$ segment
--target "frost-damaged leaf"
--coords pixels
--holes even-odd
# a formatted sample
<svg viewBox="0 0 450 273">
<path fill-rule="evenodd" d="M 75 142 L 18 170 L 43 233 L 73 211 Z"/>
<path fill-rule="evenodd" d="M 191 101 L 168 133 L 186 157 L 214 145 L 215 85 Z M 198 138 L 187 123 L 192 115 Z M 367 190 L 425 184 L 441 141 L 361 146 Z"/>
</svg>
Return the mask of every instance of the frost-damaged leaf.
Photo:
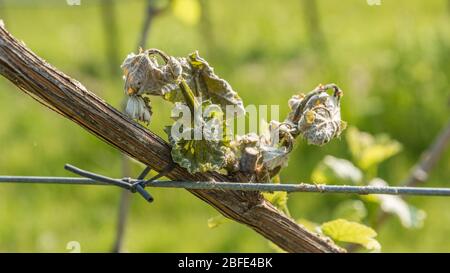
<svg viewBox="0 0 450 273">
<path fill-rule="evenodd" d="M 406 203 L 403 199 L 398 196 L 388 195 L 373 195 L 374 199 L 380 204 L 380 207 L 384 212 L 389 213 L 396 215 L 399 219 L 402 225 L 407 228 L 422 228 L 426 215 L 425 211 L 416 208 Z M 388 183 L 380 178 L 374 178 L 369 184 L 372 186 L 388 186 Z"/>
<path fill-rule="evenodd" d="M 342 219 L 338 219 L 328 222 L 321 224 L 321 229 L 323 233 L 331 238 L 336 241 L 359 244 L 365 247 L 366 249 L 374 251 L 381 251 L 381 246 L 375 238 L 377 234 L 373 229 L 362 224 L 356 222 L 352 222 Z"/>
<path fill-rule="evenodd" d="M 138 54 L 131 53 L 126 58 L 121 66 L 124 75 L 125 83 L 125 94 L 130 95 L 141 95 L 145 94 L 152 95 L 161 96 L 179 87 L 176 82 L 176 81 L 182 72 L 183 60 L 172 57 L 169 58 L 168 63 L 164 65 L 160 65 L 155 57 L 149 56 L 147 51 L 143 51 Z"/>
<path fill-rule="evenodd" d="M 358 166 L 364 170 L 368 170 L 370 168 L 379 164 L 383 161 L 397 154 L 402 149 L 402 145 L 388 136 L 384 134 L 374 136 L 368 133 L 359 131 L 356 127 L 352 127 L 347 130 L 346 139 L 353 157 Z"/>
<path fill-rule="evenodd" d="M 343 159 L 338 158 L 328 155 L 317 165 L 312 174 L 312 180 L 316 183 L 336 183 L 345 184 L 350 182 L 353 184 L 362 184 L 363 174 L 360 169 L 353 165 L 350 161 Z"/>
<path fill-rule="evenodd" d="M 225 165 L 225 149 L 223 149 L 223 144 L 219 141 L 214 141 L 202 139 L 200 140 L 191 140 L 181 139 L 176 142 L 172 141 L 172 149 L 171 154 L 174 162 L 178 163 L 181 167 L 185 168 L 191 173 L 213 171 L 218 171 Z"/>
<path fill-rule="evenodd" d="M 289 130 L 284 123 L 272 120 L 269 124 L 263 120 L 260 124 L 260 133 L 258 147 L 260 151 L 262 166 L 265 170 L 272 171 L 276 169 L 279 169 L 288 165 L 289 154 L 292 150 L 293 142 L 293 138 L 290 134 Z"/>
<path fill-rule="evenodd" d="M 236 106 L 238 114 L 244 114 L 245 110 L 241 99 L 228 82 L 216 75 L 213 68 L 204 59 L 200 57 L 197 51 L 191 54 L 190 53 L 188 60 L 194 70 L 193 78 L 195 89 L 200 91 L 199 93 L 212 101 L 212 103 L 221 105 L 223 110 L 227 106 Z"/>
<path fill-rule="evenodd" d="M 150 121 L 151 114 L 150 101 L 146 95 L 162 96 L 174 89 L 178 88 L 176 81 L 182 72 L 182 61 L 172 57 L 169 58 L 167 64 L 163 65 L 159 65 L 156 58 L 149 56 L 147 51 L 142 51 L 137 54 L 131 53 L 126 58 L 121 66 L 124 75 L 125 83 L 124 89 L 125 94 L 129 96 L 128 102 L 126 108 L 126 112 L 131 118 L 146 122 Z"/>
<path fill-rule="evenodd" d="M 213 68 L 204 59 L 200 57 L 197 51 L 188 55 L 188 58 L 181 58 L 177 59 L 181 65 L 182 69 L 182 74 L 188 85 L 193 90 L 195 97 L 201 97 L 202 100 L 211 100 L 212 104 L 219 104 L 225 113 L 227 105 L 235 107 L 236 114 L 241 115 L 245 113 L 245 111 L 242 100 L 238 95 L 236 91 L 234 91 L 229 83 L 215 74 Z M 184 101 L 184 98 L 179 88 L 175 88 L 164 95 L 165 99 L 174 103 Z"/>
<path fill-rule="evenodd" d="M 309 142 L 307 143 L 321 146 L 327 143 L 332 139 L 338 137 L 346 127 L 346 123 L 341 120 L 340 107 L 340 100 L 343 92 L 334 84 L 328 84 L 326 85 L 319 85 L 317 88 L 305 95 L 294 95 L 289 101 L 289 105 L 291 110 L 285 122 L 289 124 L 296 129 L 293 133 L 296 135 L 300 134 Z M 331 89 L 335 90 L 334 91 L 333 95 L 329 95 L 326 91 Z"/>
<path fill-rule="evenodd" d="M 222 137 L 223 132 L 220 127 L 223 121 L 221 108 L 217 105 L 213 104 L 209 101 L 203 101 L 201 106 L 203 111 L 196 113 L 193 121 L 188 116 L 188 129 L 183 122 L 184 117 L 179 117 L 175 124 L 180 131 L 176 138 L 172 133 L 172 127 L 166 127 L 166 132 L 169 136 L 169 140 L 172 145 L 172 149 L 171 153 L 173 160 L 181 166 L 185 168 L 191 173 L 213 171 L 218 171 L 222 169 L 227 162 L 227 154 L 229 145 L 228 140 Z M 174 109 L 184 105 L 180 103 L 176 103 Z M 178 122 L 181 122 L 178 127 Z"/>
<path fill-rule="evenodd" d="M 290 216 L 290 213 L 287 204 L 288 197 L 287 192 L 275 191 L 277 192 L 270 193 L 264 192 L 263 195 L 265 199 L 271 203 L 281 211 L 287 215 L 288 216 Z"/>
<path fill-rule="evenodd" d="M 326 93 L 323 93 L 317 96 L 317 100 L 311 103 L 311 108 L 306 108 L 298 124 L 299 128 L 304 138 L 307 139 L 308 143 L 320 146 L 329 142 L 333 138 L 339 136 L 342 130 L 339 102 L 335 97 L 330 96 Z"/>
<path fill-rule="evenodd" d="M 219 215 L 209 218 L 207 222 L 208 228 L 210 228 L 212 229 L 217 227 L 229 221 L 231 221 L 230 220 L 222 215 L 219 214 Z"/>
</svg>

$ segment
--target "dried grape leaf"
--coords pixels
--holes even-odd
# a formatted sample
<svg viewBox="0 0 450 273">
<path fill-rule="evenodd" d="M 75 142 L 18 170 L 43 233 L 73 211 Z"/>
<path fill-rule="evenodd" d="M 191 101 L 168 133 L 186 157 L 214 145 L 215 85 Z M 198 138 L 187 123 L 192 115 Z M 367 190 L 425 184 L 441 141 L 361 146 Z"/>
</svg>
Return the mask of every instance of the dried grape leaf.
<svg viewBox="0 0 450 273">
<path fill-rule="evenodd" d="M 305 95 L 296 95 L 291 98 L 288 103 L 291 111 L 285 121 L 288 124 L 296 130 L 292 133 L 296 136 L 300 134 L 309 142 L 307 143 L 321 146 L 327 143 L 332 139 L 339 136 L 346 126 L 346 123 L 341 120 L 340 107 L 340 99 L 342 95 L 342 91 L 334 84 L 329 84 L 325 85 L 319 85 L 316 89 Z M 333 88 L 334 92 L 333 95 L 329 95 L 326 91 Z"/>
<path fill-rule="evenodd" d="M 200 57 L 197 51 L 188 56 L 188 58 L 179 58 L 178 60 L 182 65 L 183 71 L 183 75 L 188 85 L 193 90 L 195 97 L 200 97 L 204 100 L 210 100 L 214 104 L 219 104 L 225 112 L 226 106 L 234 106 L 236 110 L 237 115 L 245 114 L 245 111 L 242 100 L 238 95 L 236 91 L 234 91 L 229 83 L 215 74 L 213 68 L 204 59 Z M 165 99 L 172 102 L 183 101 L 184 99 L 180 89 L 173 89 L 164 96 Z"/>
<path fill-rule="evenodd" d="M 230 84 L 216 75 L 213 68 L 204 59 L 200 57 L 197 51 L 189 55 L 189 62 L 196 72 L 194 75 L 194 80 L 198 80 L 197 84 L 200 92 L 199 93 L 212 101 L 212 103 L 218 104 L 222 106 L 224 110 L 226 106 L 230 105 L 236 106 L 239 114 L 244 114 L 245 110 L 241 99 L 238 95 L 232 88 Z"/>
<path fill-rule="evenodd" d="M 191 54 L 186 58 L 178 58 L 167 56 L 165 59 L 166 64 L 160 65 L 156 57 L 149 55 L 150 51 L 141 51 L 137 54 L 131 53 L 125 59 L 121 67 L 123 70 L 125 82 L 125 93 L 130 96 L 136 95 L 141 96 L 145 94 L 152 95 L 162 96 L 167 100 L 173 102 L 185 102 L 185 98 L 182 93 L 179 84 L 179 79 L 182 77 L 193 92 L 195 97 L 201 98 L 200 102 L 204 100 L 210 100 L 214 104 L 218 104 L 224 112 L 227 106 L 234 106 L 237 115 L 244 114 L 245 110 L 241 99 L 228 82 L 216 75 L 213 68 L 195 52 Z"/>
<path fill-rule="evenodd" d="M 320 146 L 327 143 L 332 139 L 340 135 L 341 131 L 341 121 L 339 101 L 336 97 L 330 96 L 324 92 L 316 96 L 308 103 L 302 116 L 298 124 L 298 128 L 305 139 L 307 139 L 308 143 Z"/>
<path fill-rule="evenodd" d="M 181 75 L 183 70 L 183 60 L 172 57 L 170 57 L 166 65 L 160 65 L 155 57 L 149 56 L 147 51 L 143 51 L 138 54 L 131 53 L 126 58 L 121 66 L 124 74 L 125 82 L 125 93 L 128 95 L 141 95 L 145 94 L 162 96 L 167 93 L 178 88 L 178 85 L 176 81 Z"/>
</svg>

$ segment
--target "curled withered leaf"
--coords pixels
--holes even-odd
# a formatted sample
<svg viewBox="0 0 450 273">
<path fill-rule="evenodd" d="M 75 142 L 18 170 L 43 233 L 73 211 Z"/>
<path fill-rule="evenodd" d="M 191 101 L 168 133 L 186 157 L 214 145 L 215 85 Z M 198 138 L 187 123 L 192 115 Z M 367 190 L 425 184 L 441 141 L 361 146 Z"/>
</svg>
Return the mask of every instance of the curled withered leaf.
<svg viewBox="0 0 450 273">
<path fill-rule="evenodd" d="M 274 175 L 273 171 L 278 170 L 287 165 L 289 154 L 292 150 L 294 142 L 294 139 L 291 134 L 291 125 L 272 120 L 268 127 L 268 133 L 262 134 L 260 146 L 262 158 L 263 167 Z"/>
<path fill-rule="evenodd" d="M 162 66 L 162 69 L 165 80 L 170 83 L 171 82 L 176 82 L 182 74 L 183 72 L 183 64 L 186 68 L 187 64 L 186 61 L 182 58 L 177 58 L 170 56 L 166 64 L 167 65 Z"/>
<path fill-rule="evenodd" d="M 198 52 L 194 52 L 187 57 L 189 58 L 179 58 L 177 59 L 182 68 L 182 75 L 193 92 L 196 97 L 200 97 L 204 100 L 209 100 L 214 104 L 219 104 L 225 113 L 227 106 L 233 106 L 237 116 L 245 113 L 245 109 L 242 100 L 238 95 L 236 91 L 234 91 L 229 83 L 215 74 L 213 68 L 204 59 L 199 56 Z M 184 100 L 180 89 L 176 88 L 171 92 L 166 94 L 165 97 L 168 101 L 176 102 Z"/>
<path fill-rule="evenodd" d="M 298 124 L 299 129 L 305 139 L 307 139 L 309 144 L 322 145 L 328 142 L 333 138 L 339 135 L 341 130 L 341 120 L 339 103 L 336 98 L 325 93 L 317 95 L 307 107 Z"/>
<path fill-rule="evenodd" d="M 283 131 L 285 127 L 283 123 L 272 121 L 270 127 L 272 132 L 260 135 L 252 133 L 237 137 L 235 141 L 232 142 L 231 146 L 239 159 L 240 170 L 252 174 L 256 174 L 256 180 L 262 182 L 266 182 L 270 181 L 270 178 L 277 174 L 281 168 L 287 165 L 289 154 L 292 150 L 294 138 L 288 133 L 285 135 Z M 257 157 L 256 165 L 248 161 Z M 252 149 L 251 157 L 244 155 L 248 154 L 249 148 Z M 247 166 L 255 166 L 251 168 Z"/>
<path fill-rule="evenodd" d="M 180 61 L 174 57 L 170 57 L 167 63 L 168 64 L 160 65 L 155 57 L 149 56 L 147 51 L 144 51 L 138 54 L 130 53 L 124 61 L 121 67 L 123 71 L 125 80 L 125 93 L 128 95 L 142 95 L 144 94 L 161 96 L 179 87 L 176 82 L 176 81 L 182 72 L 182 65 Z"/>
<path fill-rule="evenodd" d="M 293 135 L 300 134 L 311 144 L 318 145 L 320 146 L 327 143 L 332 139 L 339 136 L 345 128 L 345 123 L 341 120 L 340 107 L 340 99 L 342 95 L 342 91 L 338 87 L 331 83 L 330 85 L 320 86 L 315 90 L 305 96 L 295 96 L 290 100 L 289 104 L 292 110 L 287 119 L 286 122 L 296 127 L 297 131 Z M 326 91 L 333 88 L 334 92 L 331 96 Z"/>
<path fill-rule="evenodd" d="M 136 54 L 132 53 L 127 56 L 122 65 L 125 81 L 125 93 L 128 95 L 142 95 L 144 94 L 162 96 L 166 99 L 172 102 L 183 102 L 185 98 L 182 93 L 179 84 L 179 79 L 183 78 L 196 97 L 200 97 L 204 100 L 210 100 L 214 104 L 218 104 L 225 113 L 227 106 L 232 106 L 237 115 L 245 114 L 245 110 L 241 99 L 228 82 L 216 75 L 213 68 L 202 58 L 195 52 L 191 54 L 186 58 L 179 58 L 168 56 L 158 50 L 146 50 Z M 161 65 L 153 54 L 156 52 L 164 54 L 164 60 L 165 64 Z"/>
<path fill-rule="evenodd" d="M 241 99 L 228 82 L 216 75 L 213 68 L 209 65 L 207 61 L 200 57 L 197 51 L 189 55 L 188 61 L 191 65 L 193 69 L 193 73 L 191 78 L 188 81 L 200 95 L 204 96 L 212 101 L 212 103 L 221 105 L 224 110 L 226 106 L 235 106 L 238 115 L 246 113 Z"/>
</svg>

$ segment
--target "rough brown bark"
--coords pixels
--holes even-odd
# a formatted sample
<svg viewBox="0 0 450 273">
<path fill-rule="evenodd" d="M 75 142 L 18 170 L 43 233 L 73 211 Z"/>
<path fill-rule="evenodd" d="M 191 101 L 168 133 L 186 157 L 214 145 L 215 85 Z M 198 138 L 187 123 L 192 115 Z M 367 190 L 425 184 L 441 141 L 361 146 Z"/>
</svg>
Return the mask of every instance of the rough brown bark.
<svg viewBox="0 0 450 273">
<path fill-rule="evenodd" d="M 61 72 L 37 56 L 23 44 L 8 33 L 4 27 L 0 25 L 0 73 L 23 91 L 51 109 L 71 120 L 106 142 L 139 161 L 159 171 L 172 162 L 170 154 L 170 147 L 164 140 L 128 118 L 91 92 L 80 83 Z M 216 190 L 190 190 L 190 192 L 215 208 L 227 217 L 250 227 L 283 249 L 289 252 L 340 252 L 344 251 L 331 242 L 306 230 L 263 199 L 259 193 L 255 192 L 224 191 Z M 177 165 L 168 177 L 175 180 L 200 181 L 230 181 L 231 178 L 214 172 L 191 174 Z"/>
</svg>

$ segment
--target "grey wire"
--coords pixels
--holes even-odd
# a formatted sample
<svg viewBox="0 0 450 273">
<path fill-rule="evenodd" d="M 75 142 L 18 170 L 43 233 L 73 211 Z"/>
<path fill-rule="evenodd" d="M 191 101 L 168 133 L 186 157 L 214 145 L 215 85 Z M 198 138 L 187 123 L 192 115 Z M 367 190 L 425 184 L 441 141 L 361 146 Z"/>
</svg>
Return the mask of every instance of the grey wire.
<svg viewBox="0 0 450 273">
<path fill-rule="evenodd" d="M 289 193 L 300 192 L 336 193 L 359 194 L 359 195 L 376 194 L 403 195 L 441 196 L 450 196 L 450 188 L 436 188 L 414 187 L 399 187 L 377 186 L 360 186 L 338 185 L 327 185 L 300 183 L 301 184 L 272 184 L 250 183 L 220 182 L 198 182 L 176 181 L 152 181 L 146 185 L 150 187 L 175 188 L 195 189 L 214 190 L 230 190 L 253 191 L 271 192 L 276 191 L 284 191 Z"/>
<path fill-rule="evenodd" d="M 41 184 L 61 184 L 68 185 L 66 184 L 79 185 L 109 185 L 108 183 L 100 182 L 93 179 L 84 178 L 66 177 L 57 177 L 35 176 L 0 176 L 0 183 L 21 183 L 30 184 L 34 183 Z"/>
<path fill-rule="evenodd" d="M 368 186 L 331 185 L 299 183 L 301 184 L 273 184 L 251 183 L 221 182 L 201 182 L 179 181 L 168 181 L 156 180 L 145 183 L 146 187 L 171 188 L 197 189 L 200 190 L 228 190 L 251 191 L 260 191 L 264 192 L 283 191 L 290 193 L 299 192 L 334 193 L 357 194 L 361 195 L 372 194 L 405 195 L 430 196 L 450 196 L 450 188 L 409 187 Z M 112 185 L 107 183 L 99 181 L 95 178 L 52 177 L 30 176 L 0 176 L 0 183 L 30 183 L 53 184 L 95 185 Z M 131 184 L 138 183 L 144 183 L 144 180 L 128 179 Z M 107 179 L 111 181 L 126 183 L 119 179 L 115 179 L 99 176 Z"/>
<path fill-rule="evenodd" d="M 130 183 L 125 182 L 122 180 L 130 180 L 128 179 L 124 179 L 120 180 L 118 179 L 114 179 L 104 176 L 90 172 L 86 171 L 76 167 L 69 164 L 66 164 L 64 168 L 67 170 L 84 177 L 95 180 L 96 181 L 115 185 L 122 188 L 129 190 L 131 189 L 131 187 Z"/>
</svg>

